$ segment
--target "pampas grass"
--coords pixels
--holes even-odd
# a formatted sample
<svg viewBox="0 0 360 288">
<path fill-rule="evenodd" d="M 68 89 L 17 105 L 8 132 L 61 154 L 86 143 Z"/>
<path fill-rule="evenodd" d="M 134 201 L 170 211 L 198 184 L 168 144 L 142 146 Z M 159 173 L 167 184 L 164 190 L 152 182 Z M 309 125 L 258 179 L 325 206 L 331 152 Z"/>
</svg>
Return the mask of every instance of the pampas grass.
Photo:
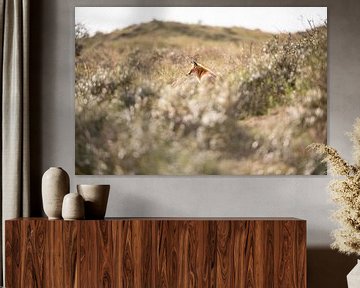
<svg viewBox="0 0 360 288">
<path fill-rule="evenodd" d="M 330 170 L 335 177 L 330 183 L 329 187 L 331 192 L 331 199 L 338 205 L 338 209 L 333 213 L 332 218 L 342 226 L 335 230 L 332 234 L 334 241 L 330 247 L 346 254 L 355 254 L 360 255 L 360 165 L 360 118 L 358 118 L 354 124 L 352 133 L 350 133 L 350 138 L 353 143 L 354 166 L 350 164 L 342 158 L 336 149 L 323 144 L 314 143 L 308 147 L 314 150 L 318 153 L 324 155 L 323 161 L 329 165 Z"/>
</svg>

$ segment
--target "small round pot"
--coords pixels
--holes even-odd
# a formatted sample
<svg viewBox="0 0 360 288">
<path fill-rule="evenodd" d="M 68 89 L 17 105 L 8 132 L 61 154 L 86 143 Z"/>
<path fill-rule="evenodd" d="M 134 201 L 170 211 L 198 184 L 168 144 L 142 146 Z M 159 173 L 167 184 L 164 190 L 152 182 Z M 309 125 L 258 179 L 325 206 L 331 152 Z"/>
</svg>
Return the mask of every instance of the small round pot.
<svg viewBox="0 0 360 288">
<path fill-rule="evenodd" d="M 76 193 L 70 193 L 66 195 L 65 196 L 63 200 L 62 212 L 62 216 L 64 220 L 79 220 L 84 219 L 85 213 L 84 205 L 84 201 L 81 195 L 80 194 L 75 192 Z"/>
<path fill-rule="evenodd" d="M 106 212 L 107 205 L 109 194 L 110 189 L 110 185 L 101 185 L 85 184 L 77 185 L 77 189 L 78 193 L 82 196 L 85 202 L 85 219 L 104 219 Z"/>
</svg>

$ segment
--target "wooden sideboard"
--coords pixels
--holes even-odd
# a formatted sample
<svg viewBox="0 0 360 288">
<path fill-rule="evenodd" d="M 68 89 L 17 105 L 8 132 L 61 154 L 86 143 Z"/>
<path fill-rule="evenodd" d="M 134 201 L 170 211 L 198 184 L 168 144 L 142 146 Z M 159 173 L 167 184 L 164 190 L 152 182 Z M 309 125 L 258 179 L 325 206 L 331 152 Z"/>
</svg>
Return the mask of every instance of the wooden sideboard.
<svg viewBox="0 0 360 288">
<path fill-rule="evenodd" d="M 75 287 L 93 288 L 108 287 L 132 287 L 136 288 L 151 287 L 218 287 L 255 288 L 268 287 L 301 288 L 306 287 L 306 221 L 290 218 L 120 218 L 101 220 L 87 220 L 77 221 L 49 220 L 42 218 L 23 218 L 5 221 L 6 265 L 6 287 L 39 287 L 52 288 Z"/>
</svg>

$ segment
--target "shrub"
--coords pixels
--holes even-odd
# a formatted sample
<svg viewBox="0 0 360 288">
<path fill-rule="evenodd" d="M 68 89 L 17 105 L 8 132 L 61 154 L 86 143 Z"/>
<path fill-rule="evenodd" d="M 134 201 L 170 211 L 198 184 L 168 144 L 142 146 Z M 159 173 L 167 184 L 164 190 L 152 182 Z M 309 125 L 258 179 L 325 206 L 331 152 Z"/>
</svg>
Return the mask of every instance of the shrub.
<svg viewBox="0 0 360 288">
<path fill-rule="evenodd" d="M 172 36 L 153 39 L 146 33 L 135 34 L 142 27 L 136 27 L 137 31 L 117 32 L 107 35 L 98 35 L 82 39 L 83 50 L 76 58 L 75 100 L 76 104 L 76 174 L 302 174 L 323 173 L 324 169 L 317 166 L 316 160 L 309 160 L 305 147 L 312 142 L 326 142 L 326 110 L 327 30 L 325 26 L 310 29 L 306 32 L 288 35 L 280 35 L 269 40 L 245 43 L 215 41 L 212 36 L 207 40 L 177 33 Z M 189 68 L 190 60 L 201 56 L 218 75 L 216 85 L 198 84 L 196 80 L 185 75 Z"/>
</svg>

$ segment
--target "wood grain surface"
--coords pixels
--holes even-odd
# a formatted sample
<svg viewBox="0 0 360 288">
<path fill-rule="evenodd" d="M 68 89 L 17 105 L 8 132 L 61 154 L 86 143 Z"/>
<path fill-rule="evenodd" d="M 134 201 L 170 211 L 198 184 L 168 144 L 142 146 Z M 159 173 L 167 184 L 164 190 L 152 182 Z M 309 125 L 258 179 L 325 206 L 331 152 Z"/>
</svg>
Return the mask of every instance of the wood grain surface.
<svg viewBox="0 0 360 288">
<path fill-rule="evenodd" d="M 249 288 L 268 287 L 301 288 L 306 287 L 306 221 L 294 219 L 230 219 L 175 219 L 157 218 L 68 221 L 56 220 L 49 221 L 41 218 L 24 218 L 6 221 L 5 227 L 6 261 L 6 287 L 82 287 L 86 288 L 113 287 L 167 287 L 172 288 L 179 287 L 232 287 Z"/>
</svg>

